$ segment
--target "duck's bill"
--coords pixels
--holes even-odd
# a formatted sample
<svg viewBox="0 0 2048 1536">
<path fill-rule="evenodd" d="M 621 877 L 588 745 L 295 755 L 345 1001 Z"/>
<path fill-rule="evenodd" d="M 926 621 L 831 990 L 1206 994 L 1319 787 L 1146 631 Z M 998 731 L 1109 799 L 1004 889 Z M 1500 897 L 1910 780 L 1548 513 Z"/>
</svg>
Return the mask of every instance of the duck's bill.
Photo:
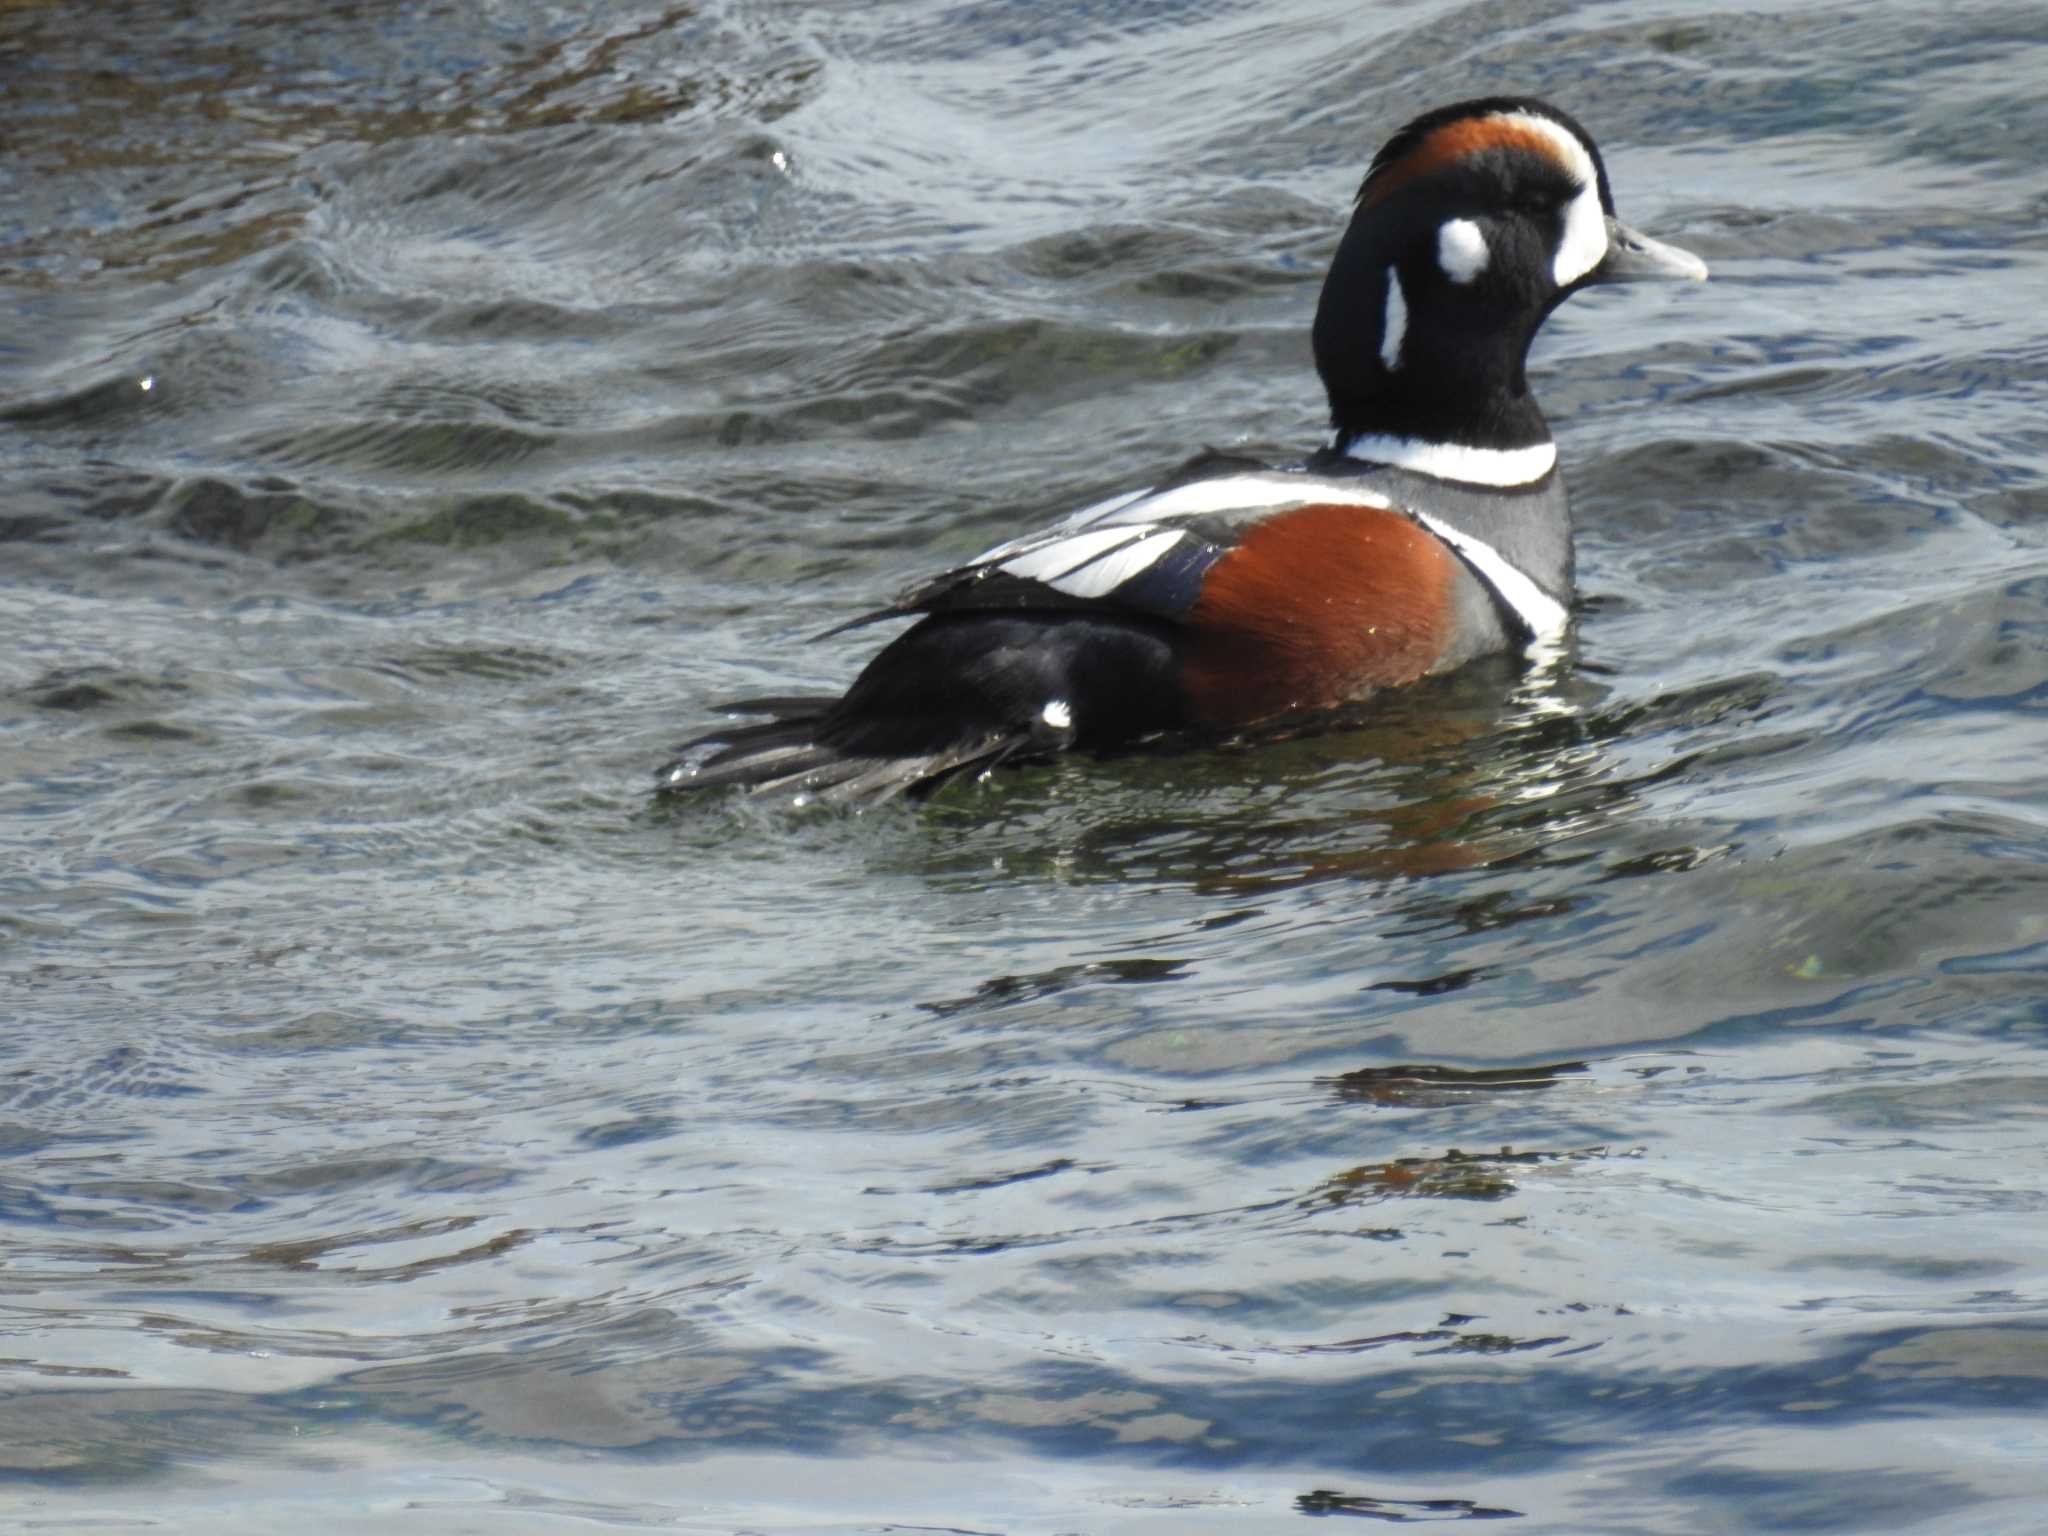
<svg viewBox="0 0 2048 1536">
<path fill-rule="evenodd" d="M 1709 268 L 1698 256 L 1679 247 L 1658 241 L 1635 230 L 1610 216 L 1606 220 L 1608 252 L 1591 275 L 1594 282 L 1613 282 L 1655 279 L 1679 279 L 1706 280 Z"/>
</svg>

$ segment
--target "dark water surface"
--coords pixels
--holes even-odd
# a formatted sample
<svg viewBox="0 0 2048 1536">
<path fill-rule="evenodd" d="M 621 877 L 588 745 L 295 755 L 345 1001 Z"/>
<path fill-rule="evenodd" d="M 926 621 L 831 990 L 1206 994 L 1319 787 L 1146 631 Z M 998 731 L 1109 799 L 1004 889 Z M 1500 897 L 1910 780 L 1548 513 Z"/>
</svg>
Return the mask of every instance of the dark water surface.
<svg viewBox="0 0 2048 1536">
<path fill-rule="evenodd" d="M 0 1509 L 15 1528 L 190 1531 L 1241 1532 L 1514 1516 L 1527 1532 L 2038 1531 L 2048 1519 L 2048 11 L 2038 5 L 1125 3 L 207 6 L 0 4 L 0 1148 Z M 1476 669 L 1321 738 L 1182 756 L 1062 762 L 859 818 L 729 798 L 656 806 L 650 773 L 722 696 L 843 683 L 875 639 L 805 637 L 1006 533 L 1157 474 L 1200 443 L 1287 456 L 1321 427 L 1306 327 L 1353 186 L 1383 135 L 1424 105 L 1507 88 L 1553 96 L 1602 137 L 1624 215 L 1713 263 L 1707 287 L 1589 295 L 1557 317 L 1537 359 L 1577 498 L 1584 613 L 1560 675 Z"/>
</svg>

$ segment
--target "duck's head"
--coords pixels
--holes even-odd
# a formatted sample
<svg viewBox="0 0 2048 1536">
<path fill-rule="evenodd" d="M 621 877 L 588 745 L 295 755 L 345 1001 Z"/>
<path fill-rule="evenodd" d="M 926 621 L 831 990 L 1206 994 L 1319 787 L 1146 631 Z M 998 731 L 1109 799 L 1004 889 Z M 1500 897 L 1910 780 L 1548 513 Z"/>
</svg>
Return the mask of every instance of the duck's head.
<svg viewBox="0 0 2048 1536">
<path fill-rule="evenodd" d="M 1513 452 L 1549 442 L 1547 426 L 1527 391 L 1524 368 L 1528 348 L 1544 318 L 1569 295 L 1594 284 L 1658 277 L 1704 279 L 1708 270 L 1698 256 L 1643 235 L 1618 221 L 1606 169 L 1592 137 L 1563 111 L 1531 98 L 1499 97 L 1462 102 L 1427 113 L 1397 132 L 1372 161 L 1322 293 L 1313 334 L 1316 363 L 1328 391 L 1339 451 L 1401 440 Z"/>
</svg>

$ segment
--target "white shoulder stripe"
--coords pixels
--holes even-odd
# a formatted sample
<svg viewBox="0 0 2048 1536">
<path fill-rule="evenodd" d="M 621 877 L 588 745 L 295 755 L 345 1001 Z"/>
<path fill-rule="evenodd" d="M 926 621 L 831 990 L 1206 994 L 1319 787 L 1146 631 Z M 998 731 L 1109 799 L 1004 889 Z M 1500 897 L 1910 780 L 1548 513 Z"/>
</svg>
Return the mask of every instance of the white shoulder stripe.
<svg viewBox="0 0 2048 1536">
<path fill-rule="evenodd" d="M 1556 467 L 1556 444 L 1547 442 L 1516 449 L 1493 449 L 1399 437 L 1372 435 L 1355 438 L 1343 451 L 1353 460 L 1387 465 L 1462 483 L 1505 487 L 1525 485 L 1541 479 Z"/>
<path fill-rule="evenodd" d="M 1420 524 L 1462 556 L 1529 629 L 1535 642 L 1553 641 L 1562 635 L 1570 618 L 1567 610 L 1492 546 L 1418 510 L 1412 514 Z"/>
<path fill-rule="evenodd" d="M 1075 597 L 1094 598 L 1106 595 L 1151 566 L 1183 537 L 1178 529 L 1168 529 L 1152 533 L 1089 563 L 1052 579 L 1052 586 Z"/>
</svg>

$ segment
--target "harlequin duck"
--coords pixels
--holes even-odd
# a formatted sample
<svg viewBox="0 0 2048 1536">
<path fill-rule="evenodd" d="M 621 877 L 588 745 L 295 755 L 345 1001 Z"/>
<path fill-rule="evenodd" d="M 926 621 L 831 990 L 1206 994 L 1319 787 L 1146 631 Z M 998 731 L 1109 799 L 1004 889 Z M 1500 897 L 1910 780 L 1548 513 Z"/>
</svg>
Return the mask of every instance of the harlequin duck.
<svg viewBox="0 0 2048 1536">
<path fill-rule="evenodd" d="M 1652 277 L 1704 279 L 1704 262 L 1620 224 L 1596 144 L 1572 117 L 1536 99 L 1497 96 L 1438 108 L 1403 127 L 1372 160 L 1322 292 L 1311 340 L 1335 432 L 1305 464 L 1280 468 L 1209 453 L 1154 486 L 1106 500 L 907 590 L 889 606 L 839 628 L 904 616 L 918 621 L 879 652 L 842 696 L 740 700 L 724 707 L 771 718 L 698 737 L 659 778 L 664 790 L 739 784 L 839 802 L 868 802 L 986 770 L 1020 755 L 1112 746 L 1163 733 L 1218 731 L 1346 704 L 1496 652 L 1556 640 L 1567 626 L 1573 567 L 1570 522 L 1553 439 L 1525 379 L 1526 354 L 1543 319 L 1569 295 L 1593 284 Z"/>
</svg>

